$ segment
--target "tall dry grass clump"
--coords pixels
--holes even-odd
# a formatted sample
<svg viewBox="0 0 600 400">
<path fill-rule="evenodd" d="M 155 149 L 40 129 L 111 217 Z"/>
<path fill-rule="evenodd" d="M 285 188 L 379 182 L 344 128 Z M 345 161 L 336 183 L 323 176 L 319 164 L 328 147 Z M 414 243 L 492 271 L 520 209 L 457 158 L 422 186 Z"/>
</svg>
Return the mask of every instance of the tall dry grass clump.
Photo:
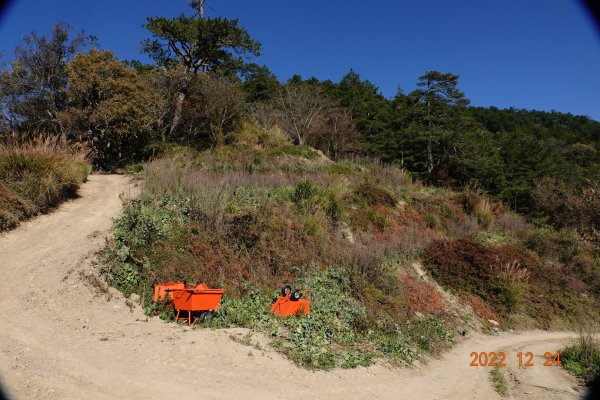
<svg viewBox="0 0 600 400">
<path fill-rule="evenodd" d="M 512 283 L 513 284 L 521 282 L 525 283 L 529 281 L 530 271 L 526 268 L 522 268 L 520 262 L 517 260 L 513 260 L 502 265 L 498 274 L 499 278 L 503 281 Z"/>
<path fill-rule="evenodd" d="M 20 221 L 36 214 L 47 211 L 75 193 L 80 184 L 84 182 L 91 169 L 88 159 L 89 151 L 81 145 L 68 143 L 63 137 L 43 136 L 24 142 L 10 141 L 0 144 L 0 231 L 15 227 Z"/>
</svg>

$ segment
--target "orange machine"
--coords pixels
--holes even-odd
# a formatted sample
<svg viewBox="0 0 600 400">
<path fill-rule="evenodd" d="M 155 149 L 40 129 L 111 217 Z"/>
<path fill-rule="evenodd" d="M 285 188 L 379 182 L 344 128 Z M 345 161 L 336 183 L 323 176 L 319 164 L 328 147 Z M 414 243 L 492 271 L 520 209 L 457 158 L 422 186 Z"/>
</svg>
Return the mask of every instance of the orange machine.
<svg viewBox="0 0 600 400">
<path fill-rule="evenodd" d="M 155 301 L 164 299 L 167 294 L 169 295 L 174 308 L 176 311 L 176 323 L 181 319 L 188 322 L 188 326 L 192 326 L 200 319 L 209 319 L 212 312 L 220 307 L 220 301 L 225 291 L 224 289 L 210 289 L 203 283 L 198 284 L 195 288 L 191 288 L 181 282 L 170 282 L 160 285 L 155 285 Z M 182 311 L 187 311 L 187 317 L 180 317 Z"/>
<path fill-rule="evenodd" d="M 310 294 L 309 290 L 302 291 L 298 289 L 292 291 L 291 286 L 287 285 L 280 291 L 282 293 L 271 307 L 271 312 L 277 315 L 284 317 L 292 315 L 307 315 L 310 310 L 310 304 L 309 300 Z M 302 298 L 303 294 L 305 298 Z"/>
</svg>

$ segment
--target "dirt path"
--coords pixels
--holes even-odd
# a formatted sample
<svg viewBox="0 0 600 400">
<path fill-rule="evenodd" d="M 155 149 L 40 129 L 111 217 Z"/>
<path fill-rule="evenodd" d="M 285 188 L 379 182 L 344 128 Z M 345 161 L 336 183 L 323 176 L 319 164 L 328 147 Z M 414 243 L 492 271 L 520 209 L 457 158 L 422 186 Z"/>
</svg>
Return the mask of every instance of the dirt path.
<svg viewBox="0 0 600 400">
<path fill-rule="evenodd" d="M 507 351 L 509 365 L 506 370 L 511 379 L 512 398 L 543 399 L 578 398 L 575 381 L 558 367 L 542 367 L 541 354 L 555 351 L 567 341 L 572 334 L 546 332 L 504 333 L 497 336 L 475 336 L 456 346 L 441 359 L 413 369 L 388 368 L 383 366 L 317 373 L 296 368 L 286 359 L 263 344 L 262 350 L 231 341 L 230 334 L 245 334 L 245 330 L 191 330 L 153 319 L 147 322 L 140 309 L 129 310 L 122 298 L 115 294 L 109 302 L 82 278 L 82 274 L 93 274 L 94 267 L 90 264 L 96 250 L 101 247 L 112 220 L 120 211 L 119 193 L 132 190 L 124 176 L 93 175 L 80 191 L 80 198 L 65 204 L 51 214 L 39 217 L 0 237 L 0 381 L 11 399 L 154 399 L 199 397 L 217 399 L 243 398 L 248 399 L 312 398 L 319 399 L 492 399 L 499 398 L 489 383 L 489 368 L 469 366 L 471 351 Z M 516 353 L 530 351 L 536 354 L 535 367 L 524 369 L 516 367 Z M 264 342 L 264 338 L 255 335 L 255 340 Z"/>
</svg>

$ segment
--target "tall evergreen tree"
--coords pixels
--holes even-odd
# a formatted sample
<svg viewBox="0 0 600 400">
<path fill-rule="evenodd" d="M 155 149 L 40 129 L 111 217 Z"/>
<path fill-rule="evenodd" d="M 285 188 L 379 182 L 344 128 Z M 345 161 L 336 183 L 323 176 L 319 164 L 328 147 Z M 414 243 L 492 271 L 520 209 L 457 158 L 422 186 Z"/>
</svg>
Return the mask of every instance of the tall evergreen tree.
<svg viewBox="0 0 600 400">
<path fill-rule="evenodd" d="M 260 43 L 252 39 L 247 31 L 238 25 L 238 21 L 221 18 L 204 18 L 204 1 L 194 1 L 190 4 L 195 12 L 191 17 L 182 14 L 178 17 L 170 19 L 164 17 L 148 18 L 146 26 L 154 38 L 145 40 L 142 44 L 142 50 L 148 54 L 160 65 L 168 66 L 174 63 L 182 64 L 185 68 L 180 80 L 179 87 L 175 100 L 175 108 L 169 130 L 169 134 L 173 135 L 180 121 L 185 98 L 193 76 L 199 73 L 213 71 L 222 74 L 234 74 L 240 72 L 247 66 L 246 61 L 248 56 L 260 54 L 261 48 Z"/>
<path fill-rule="evenodd" d="M 350 110 L 354 122 L 360 134 L 360 139 L 365 145 L 366 149 L 372 152 L 376 152 L 382 149 L 378 145 L 378 141 L 385 133 L 388 127 L 389 119 L 389 103 L 374 84 L 367 80 L 361 80 L 360 75 L 351 69 L 340 81 L 337 85 L 331 85 L 327 84 L 324 86 L 327 93 L 333 99 L 341 106 Z"/>
<path fill-rule="evenodd" d="M 410 94 L 413 104 L 414 119 L 416 123 L 413 127 L 417 129 L 420 137 L 426 141 L 426 168 L 429 175 L 433 172 L 435 164 L 440 162 L 451 152 L 457 150 L 452 139 L 462 123 L 463 112 L 469 101 L 464 97 L 464 93 L 457 88 L 459 76 L 449 73 L 442 73 L 435 71 L 429 71 L 420 77 L 417 84 L 419 88 Z"/>
<path fill-rule="evenodd" d="M 259 101 L 269 101 L 275 99 L 281 90 L 281 85 L 276 76 L 265 66 L 255 66 L 252 70 L 244 74 L 245 79 L 243 86 L 246 92 L 246 95 L 248 102 L 253 103 Z"/>
</svg>

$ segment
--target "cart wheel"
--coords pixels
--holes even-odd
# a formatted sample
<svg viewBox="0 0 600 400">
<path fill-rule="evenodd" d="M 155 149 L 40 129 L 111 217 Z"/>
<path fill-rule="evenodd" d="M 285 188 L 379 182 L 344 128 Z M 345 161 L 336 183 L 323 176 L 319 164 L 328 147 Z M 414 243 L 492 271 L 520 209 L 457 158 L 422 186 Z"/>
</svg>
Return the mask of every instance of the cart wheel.
<svg viewBox="0 0 600 400">
<path fill-rule="evenodd" d="M 211 318 L 212 320 L 213 313 L 210 311 L 202 311 L 199 318 L 201 322 L 210 322 Z"/>
<path fill-rule="evenodd" d="M 286 296 L 290 294 L 292 291 L 292 287 L 289 285 L 285 285 L 281 290 L 282 296 Z"/>
<path fill-rule="evenodd" d="M 302 294 L 299 290 L 295 290 L 290 296 L 290 300 L 293 301 L 297 301 L 301 298 Z"/>
</svg>

